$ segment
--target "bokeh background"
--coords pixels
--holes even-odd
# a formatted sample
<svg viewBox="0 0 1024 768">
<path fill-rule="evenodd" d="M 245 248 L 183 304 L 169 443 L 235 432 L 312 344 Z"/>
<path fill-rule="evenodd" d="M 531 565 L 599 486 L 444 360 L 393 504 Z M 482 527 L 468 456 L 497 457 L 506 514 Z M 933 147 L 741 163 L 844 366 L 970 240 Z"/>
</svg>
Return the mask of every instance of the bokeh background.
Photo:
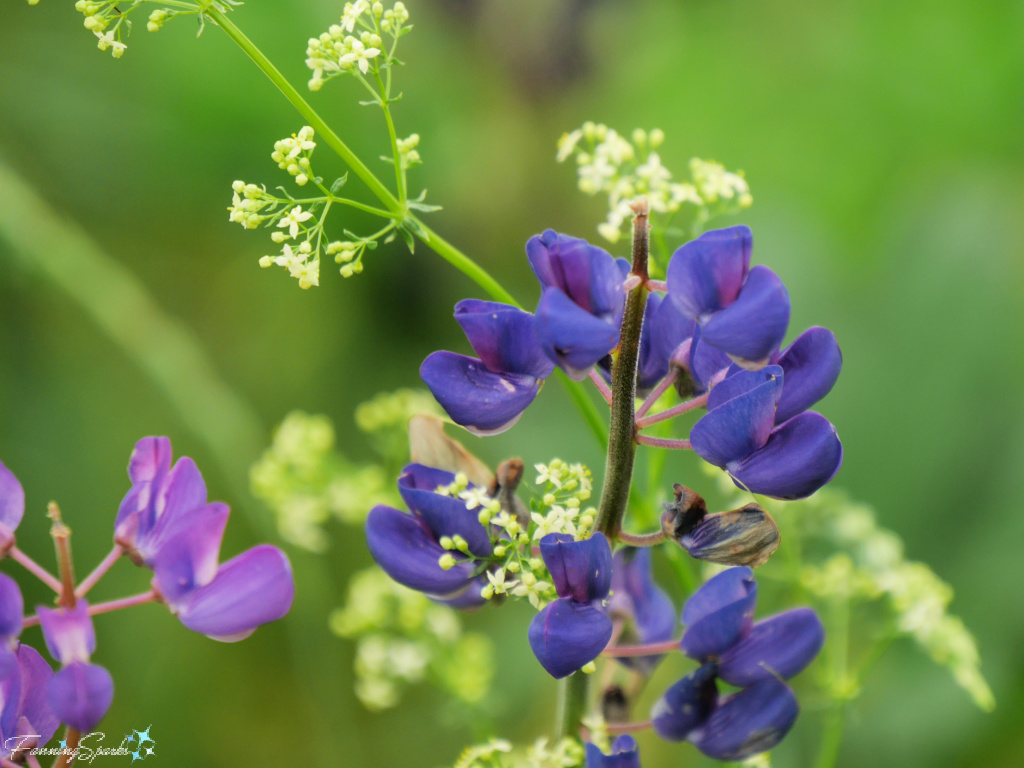
<svg viewBox="0 0 1024 768">
<path fill-rule="evenodd" d="M 1024 43 L 1024 5 L 993 0 L 971 3 L 898 2 L 590 2 L 408 0 L 415 32 L 403 40 L 398 132 L 419 132 L 424 163 L 411 181 L 446 208 L 429 222 L 530 304 L 538 294 L 522 253 L 526 238 L 547 227 L 595 239 L 604 205 L 576 192 L 573 169 L 553 162 L 557 136 L 587 120 L 665 130 L 664 163 L 681 173 L 694 154 L 745 170 L 756 202 L 743 218 L 755 231 L 755 259 L 779 272 L 794 299 L 793 329 L 824 323 L 836 332 L 845 356 L 844 376 L 821 408 L 838 427 L 847 454 L 836 484 L 876 507 L 880 522 L 904 537 L 909 557 L 926 561 L 957 590 L 953 608 L 976 634 L 999 707 L 987 717 L 909 642 L 898 643 L 870 678 L 851 714 L 840 765 L 1020 766 L 1024 709 L 1024 390 L 1024 253 Z M 45 0 L 35 8 L 10 0 L 0 12 L 0 160 L 21 175 L 53 211 L 96 241 L 111 270 L 84 273 L 75 253 L 29 254 L 48 235 L 31 213 L 12 207 L 10 183 L 0 236 L 0 456 L 26 486 L 29 510 L 18 544 L 43 562 L 52 562 L 43 511 L 57 499 L 74 531 L 75 556 L 83 573 L 107 551 L 131 446 L 144 434 L 166 434 L 205 471 L 212 495 L 233 505 L 226 554 L 275 536 L 269 514 L 247 492 L 247 470 L 284 414 L 295 407 L 332 416 L 343 452 L 357 458 L 367 446 L 352 424 L 352 409 L 378 391 L 416 385 L 418 363 L 434 348 L 463 348 L 450 306 L 481 291 L 422 247 L 412 256 L 396 245 L 370 254 L 365 274 L 345 282 L 326 264 L 319 289 L 304 292 L 280 271 L 256 268 L 270 241 L 226 221 L 232 179 L 284 182 L 268 157 L 272 143 L 303 124 L 271 85 L 216 27 L 196 39 L 192 20 L 178 20 L 153 36 L 138 24 L 122 61 L 99 52 L 70 1 Z M 100 618 L 98 661 L 112 668 L 118 691 L 105 727 L 113 734 L 152 724 L 162 762 L 193 765 L 432 766 L 450 764 L 476 734 L 446 713 L 440 693 L 418 687 L 397 710 L 373 716 L 352 695 L 352 646 L 329 633 L 325 616 L 342 601 L 347 575 L 370 562 L 360 537 L 339 529 L 326 556 L 291 550 L 299 586 L 290 617 L 231 647 L 192 635 L 155 605 Z M 549 727 L 554 691 L 523 643 L 530 610 L 519 606 L 469 619 L 494 637 L 499 651 L 497 731 L 522 742 Z M 599 454 L 558 387 L 550 387 L 514 431 L 469 446 L 490 462 L 515 453 L 534 462 L 560 456 L 600 466 Z M 305 83 L 304 41 L 338 19 L 341 2 L 245 4 L 233 17 L 295 83 Z M 384 179 L 386 139 L 377 109 L 359 107 L 357 84 L 339 79 L 314 96 L 313 103 Z M 99 600 L 145 589 L 145 575 L 122 563 L 96 592 Z M 652 765 L 697 765 L 696 751 L 642 740 Z M 202 345 L 210 367 L 190 358 L 153 316 L 160 312 Z M 804 716 L 786 759 L 811 755 L 816 735 L 813 716 Z M 112 313 L 127 274 L 150 296 Z M 324 175 L 342 171 L 323 146 L 318 153 Z"/>
</svg>

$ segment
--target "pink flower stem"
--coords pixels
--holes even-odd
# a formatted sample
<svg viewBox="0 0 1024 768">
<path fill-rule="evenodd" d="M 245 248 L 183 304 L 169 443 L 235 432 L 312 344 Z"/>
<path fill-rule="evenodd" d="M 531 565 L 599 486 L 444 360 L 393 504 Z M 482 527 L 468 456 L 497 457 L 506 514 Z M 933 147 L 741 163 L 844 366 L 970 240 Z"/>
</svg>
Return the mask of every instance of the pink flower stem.
<svg viewBox="0 0 1024 768">
<path fill-rule="evenodd" d="M 684 440 L 655 438 L 643 435 L 636 435 L 636 442 L 642 445 L 671 449 L 692 450 L 692 446 L 689 440 Z"/>
<path fill-rule="evenodd" d="M 665 281 L 652 280 L 648 280 L 647 285 L 648 289 L 652 291 L 664 292 L 668 293 L 668 287 Z"/>
<path fill-rule="evenodd" d="M 135 606 L 158 601 L 159 597 L 155 589 L 150 591 L 129 597 L 90 606 L 88 611 L 90 616 L 93 616 Z"/>
<path fill-rule="evenodd" d="M 612 647 L 607 647 L 602 651 L 601 656 L 610 657 L 632 657 L 663 654 L 680 649 L 681 638 L 654 643 L 638 645 L 628 645 Z"/>
<path fill-rule="evenodd" d="M 590 379 L 598 389 L 608 405 L 611 405 L 612 401 L 612 393 L 610 388 L 598 372 L 594 369 L 592 369 L 589 374 Z"/>
<path fill-rule="evenodd" d="M 26 755 L 26 760 L 30 768 L 42 768 L 36 756 L 30 753 Z"/>
<path fill-rule="evenodd" d="M 649 411 L 666 390 L 674 384 L 678 374 L 678 370 L 674 366 L 670 371 L 647 397 L 636 412 L 637 426 L 642 429 L 641 424 L 644 420 L 642 417 Z"/>
<path fill-rule="evenodd" d="M 704 407 L 707 403 L 708 397 L 708 393 L 705 394 L 680 404 L 661 412 L 641 418 L 637 419 L 637 428 L 642 429 L 651 425 L 677 416 L 700 407 Z"/>
<path fill-rule="evenodd" d="M 652 728 L 652 721 L 648 721 L 625 723 L 607 723 L 606 727 L 609 734 L 622 734 L 638 732 Z"/>
<path fill-rule="evenodd" d="M 9 556 L 46 584 L 49 587 L 59 594 L 61 593 L 63 587 L 61 581 L 33 560 L 26 554 L 14 545 L 9 552 Z"/>
<path fill-rule="evenodd" d="M 624 281 L 622 288 L 624 293 L 627 293 L 638 286 L 643 282 L 643 278 L 640 275 L 632 274 Z"/>
<path fill-rule="evenodd" d="M 79 585 L 75 591 L 76 598 L 83 598 L 91 589 L 125 552 L 124 548 L 119 545 L 115 544 L 112 550 L 104 559 Z"/>
</svg>

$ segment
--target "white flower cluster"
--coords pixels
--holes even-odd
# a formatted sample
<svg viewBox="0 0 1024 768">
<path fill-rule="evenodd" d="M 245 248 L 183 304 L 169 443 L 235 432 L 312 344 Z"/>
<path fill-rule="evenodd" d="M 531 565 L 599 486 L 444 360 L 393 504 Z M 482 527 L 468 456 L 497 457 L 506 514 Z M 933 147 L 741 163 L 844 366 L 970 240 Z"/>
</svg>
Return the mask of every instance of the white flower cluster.
<svg viewBox="0 0 1024 768">
<path fill-rule="evenodd" d="M 314 132 L 311 126 L 303 126 L 298 133 L 276 142 L 271 157 L 281 169 L 286 171 L 294 177 L 297 185 L 302 186 L 308 183 L 311 170 L 311 162 L 310 157 L 316 144 L 313 140 Z"/>
<path fill-rule="evenodd" d="M 557 161 L 562 162 L 574 155 L 578 168 L 578 187 L 587 195 L 607 194 L 609 211 L 606 220 L 598 226 L 598 233 L 610 242 L 617 242 L 633 215 L 628 203 L 638 195 L 646 196 L 651 206 L 653 226 L 664 231 L 677 213 L 687 207 L 694 232 L 698 231 L 714 216 L 749 207 L 753 201 L 742 173 L 727 172 L 720 164 L 693 158 L 690 163 L 691 181 L 675 181 L 655 150 L 665 141 L 664 132 L 658 129 L 648 132 L 638 128 L 632 134 L 631 141 L 604 125 L 587 122 L 582 127 L 562 136 L 558 143 Z"/>
<path fill-rule="evenodd" d="M 125 16 L 117 7 L 116 0 L 78 0 L 75 5 L 76 9 L 84 15 L 84 26 L 98 38 L 97 47 L 102 51 L 110 50 L 113 58 L 121 58 L 127 47 L 122 41 L 121 26 Z"/>
<path fill-rule="evenodd" d="M 592 491 L 592 475 L 585 466 L 554 459 L 550 463 L 534 465 L 538 473 L 536 482 L 543 494 L 540 499 L 533 499 L 528 517 L 502 508 L 501 502 L 489 496 L 486 489 L 476 486 L 470 488 L 467 476 L 459 472 L 450 485 L 437 488 L 436 492 L 462 499 L 469 510 L 476 512 L 480 523 L 487 527 L 494 548 L 485 573 L 488 582 L 480 591 L 485 600 L 500 596 L 526 598 L 538 611 L 557 596 L 542 558 L 534 556 L 534 548 L 539 540 L 549 533 L 571 534 L 578 540 L 589 536 L 596 517 L 596 508 L 581 509 L 581 504 L 590 498 Z M 441 537 L 439 543 L 447 552 L 439 558 L 439 565 L 446 570 L 454 567 L 460 560 L 473 557 L 465 540 L 461 536 Z"/>
<path fill-rule="evenodd" d="M 334 634 L 357 642 L 355 658 L 356 695 L 368 709 L 381 710 L 397 705 L 403 688 L 426 679 L 436 680 L 447 690 L 466 703 L 477 704 L 486 696 L 493 673 L 493 647 L 486 637 L 473 633 L 462 633 L 459 618 L 453 609 L 432 602 L 425 595 L 397 584 L 378 568 L 374 567 L 355 574 L 350 581 L 346 605 L 332 613 L 328 622 Z"/>
<path fill-rule="evenodd" d="M 526 749 L 516 748 L 506 739 L 492 739 L 485 743 L 466 748 L 452 768 L 575 768 L 582 765 L 585 760 L 584 748 L 578 740 L 570 738 L 564 738 L 550 745 L 548 738 L 540 738 Z"/>
<path fill-rule="evenodd" d="M 317 37 L 309 39 L 306 54 L 306 64 L 314 73 L 308 84 L 309 90 L 318 91 L 326 81 L 341 74 L 357 71 L 363 75 L 379 72 L 383 65 L 377 59 L 383 55 L 385 64 L 389 64 L 394 50 L 394 46 L 385 54 L 382 35 L 388 34 L 395 41 L 411 27 L 404 26 L 410 17 L 403 3 L 397 2 L 392 9 L 385 11 L 383 4 L 379 2 L 370 3 L 366 0 L 358 0 L 346 4 L 343 14 L 339 22 Z"/>
</svg>

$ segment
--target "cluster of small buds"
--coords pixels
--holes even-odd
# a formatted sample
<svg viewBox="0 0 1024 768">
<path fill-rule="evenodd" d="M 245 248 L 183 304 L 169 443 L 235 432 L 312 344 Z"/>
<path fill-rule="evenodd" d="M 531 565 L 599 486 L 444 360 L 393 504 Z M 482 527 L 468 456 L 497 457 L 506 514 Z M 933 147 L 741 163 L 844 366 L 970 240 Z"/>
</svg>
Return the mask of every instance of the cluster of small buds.
<svg viewBox="0 0 1024 768">
<path fill-rule="evenodd" d="M 650 203 L 653 225 L 664 230 L 675 215 L 687 204 L 692 220 L 692 229 L 697 232 L 714 216 L 750 207 L 752 200 L 748 186 L 741 173 L 728 172 L 720 164 L 693 158 L 690 163 L 691 181 L 674 182 L 670 172 L 663 165 L 657 150 L 665 140 L 664 131 L 635 129 L 630 140 L 604 125 L 587 122 L 580 128 L 565 134 L 559 139 L 557 161 L 562 162 L 575 155 L 578 168 L 578 187 L 587 195 L 607 194 L 609 211 L 606 220 L 597 227 L 599 234 L 609 242 L 617 242 L 634 215 L 628 203 L 637 195 L 645 195 Z"/>
<path fill-rule="evenodd" d="M 535 525 L 533 540 L 538 541 L 548 534 L 555 533 L 568 534 L 579 540 L 589 536 L 596 518 L 596 509 L 592 507 L 582 508 L 582 503 L 590 499 L 592 491 L 592 474 L 583 464 L 569 464 L 556 458 L 550 464 L 536 464 L 535 469 L 538 473 L 535 481 L 538 486 L 543 486 L 543 493 L 538 510 L 532 511 L 531 518 Z"/>
<path fill-rule="evenodd" d="M 453 609 L 433 602 L 422 594 L 397 584 L 376 567 L 354 574 L 350 582 L 346 604 L 332 613 L 329 621 L 332 631 L 338 636 L 358 642 L 355 657 L 356 695 L 369 710 L 381 710 L 396 706 L 405 687 L 428 679 L 435 681 L 466 704 L 476 705 L 486 697 L 493 674 L 493 648 L 487 637 L 474 633 L 463 633 L 459 619 Z"/>
<path fill-rule="evenodd" d="M 417 149 L 420 141 L 420 137 L 417 133 L 413 133 L 407 139 L 398 139 L 396 142 L 403 168 L 407 169 L 421 163 L 420 155 Z"/>
<path fill-rule="evenodd" d="M 379 72 L 383 65 L 379 60 L 383 53 L 385 63 L 389 63 L 394 49 L 393 45 L 390 53 L 385 53 L 382 34 L 388 34 L 395 39 L 410 28 L 403 26 L 408 19 L 408 13 L 403 4 L 399 3 L 391 10 L 385 11 L 382 3 L 376 2 L 371 6 L 367 0 L 358 0 L 346 4 L 341 20 L 315 38 L 308 39 L 306 65 L 314 73 L 307 86 L 313 91 L 318 91 L 327 80 L 341 74 L 358 71 L 363 75 Z"/>
<path fill-rule="evenodd" d="M 233 195 L 232 204 L 229 208 L 229 221 L 240 224 L 247 229 L 256 229 L 268 217 L 259 215 L 268 207 L 277 205 L 278 199 L 274 196 L 267 193 L 265 187 L 237 180 L 232 183 Z"/>
<path fill-rule="evenodd" d="M 312 241 L 306 240 L 293 249 L 289 244 L 284 244 L 281 255 L 261 257 L 259 261 L 260 266 L 266 268 L 274 265 L 287 268 L 290 275 L 298 280 L 300 288 L 305 289 L 319 285 L 319 258 L 312 258 Z"/>
<path fill-rule="evenodd" d="M 281 169 L 286 171 L 295 178 L 296 185 L 305 186 L 310 179 L 311 167 L 310 157 L 317 143 L 313 141 L 314 132 L 311 126 L 303 126 L 298 133 L 276 142 L 271 157 Z"/>
<path fill-rule="evenodd" d="M 409 14 L 404 2 L 396 2 L 391 10 L 384 11 L 381 3 L 377 2 L 373 6 L 374 15 L 379 15 L 382 11 L 383 15 L 381 23 L 381 29 L 386 32 L 394 34 L 396 37 L 409 29 L 405 26 L 409 19 Z"/>
<path fill-rule="evenodd" d="M 333 241 L 327 245 L 326 254 L 334 257 L 334 262 L 341 265 L 339 272 L 343 278 L 348 278 L 361 273 L 364 269 L 363 258 L 366 250 L 374 250 L 377 246 L 377 240 L 359 240 L 357 241 Z"/>
<path fill-rule="evenodd" d="M 147 25 L 148 32 L 156 32 L 162 29 L 167 20 L 173 15 L 173 12 L 166 9 L 157 9 L 152 12 L 148 18 Z"/>
<path fill-rule="evenodd" d="M 110 50 L 113 58 L 122 58 L 127 46 L 121 40 L 121 25 L 124 19 L 124 14 L 118 10 L 116 1 L 110 0 L 97 2 L 93 0 L 78 0 L 75 5 L 76 10 L 84 14 L 84 27 L 94 33 L 98 40 L 97 47 L 102 51 Z M 112 23 L 114 28 L 108 29 Z"/>
</svg>

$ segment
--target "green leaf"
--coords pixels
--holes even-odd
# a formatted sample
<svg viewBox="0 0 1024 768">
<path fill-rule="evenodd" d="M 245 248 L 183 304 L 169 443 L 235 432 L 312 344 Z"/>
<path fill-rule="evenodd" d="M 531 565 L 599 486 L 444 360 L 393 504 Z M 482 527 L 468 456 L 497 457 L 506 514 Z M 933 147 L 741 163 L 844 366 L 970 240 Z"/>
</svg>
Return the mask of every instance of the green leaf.
<svg viewBox="0 0 1024 768">
<path fill-rule="evenodd" d="M 346 172 L 345 174 L 335 180 L 331 186 L 329 190 L 333 193 L 337 192 L 342 187 L 347 183 L 348 173 Z"/>
</svg>

